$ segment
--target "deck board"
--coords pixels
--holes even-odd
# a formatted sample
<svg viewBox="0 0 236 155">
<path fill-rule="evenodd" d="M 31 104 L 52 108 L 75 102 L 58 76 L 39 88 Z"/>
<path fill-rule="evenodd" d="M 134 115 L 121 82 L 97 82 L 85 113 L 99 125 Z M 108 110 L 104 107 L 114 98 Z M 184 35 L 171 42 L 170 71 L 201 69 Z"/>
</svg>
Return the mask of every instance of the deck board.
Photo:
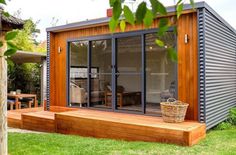
<svg viewBox="0 0 236 155">
<path fill-rule="evenodd" d="M 172 143 L 181 145 L 190 146 L 197 143 L 206 136 L 206 128 L 205 124 L 199 123 L 195 121 L 186 121 L 182 123 L 164 123 L 161 117 L 147 116 L 142 115 L 111 112 L 77 108 L 68 108 L 52 107 L 50 111 L 43 111 L 43 108 L 33 108 L 25 110 L 16 110 L 8 112 L 8 126 L 38 131 L 49 132 L 55 132 L 65 134 L 70 134 L 93 137 L 102 138 L 120 139 L 124 140 L 133 141 L 142 141 L 157 142 Z"/>
<path fill-rule="evenodd" d="M 18 128 L 22 128 L 21 115 L 24 113 L 35 112 L 39 111 L 43 111 L 43 107 L 39 107 L 35 108 L 29 108 L 25 109 L 11 110 L 7 111 L 7 115 L 8 125 L 10 127 Z"/>
<path fill-rule="evenodd" d="M 101 138 L 110 138 L 127 140 L 142 141 L 173 143 L 181 145 L 185 145 L 190 146 L 197 143 L 201 139 L 205 137 L 205 125 L 194 121 L 186 121 L 182 123 L 166 123 L 159 117 L 147 116 L 132 114 L 118 113 L 84 109 L 79 109 L 78 111 L 74 111 L 58 113 L 55 114 L 57 132 L 65 134 L 75 134 L 85 136 L 89 136 Z"/>
<path fill-rule="evenodd" d="M 54 112 L 46 111 L 39 111 L 37 112 L 23 113 L 22 116 L 22 128 L 25 129 L 37 131 L 46 132 L 55 132 L 55 116 L 54 118 L 55 113 Z"/>
</svg>

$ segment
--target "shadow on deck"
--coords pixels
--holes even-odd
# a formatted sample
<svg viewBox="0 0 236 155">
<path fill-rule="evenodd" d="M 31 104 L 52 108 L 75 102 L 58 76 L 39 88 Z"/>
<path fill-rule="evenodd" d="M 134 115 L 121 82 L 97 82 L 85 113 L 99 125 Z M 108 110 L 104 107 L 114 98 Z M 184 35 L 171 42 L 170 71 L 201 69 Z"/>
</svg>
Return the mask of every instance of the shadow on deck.
<svg viewBox="0 0 236 155">
<path fill-rule="evenodd" d="M 11 127 L 20 128 L 38 131 L 49 132 L 55 132 L 65 134 L 70 134 L 93 137 L 104 138 L 121 139 L 131 141 L 144 141 L 155 142 L 172 143 L 180 145 L 191 146 L 197 143 L 206 136 L 206 129 L 205 124 L 200 123 L 192 121 L 186 121 L 182 123 L 167 123 L 163 122 L 161 117 L 146 116 L 133 114 L 128 114 L 111 112 L 94 110 L 86 109 L 70 108 L 60 107 L 51 107 L 51 111 L 44 111 L 43 108 L 36 108 L 16 110 L 12 111 L 8 111 L 8 126 Z"/>
</svg>

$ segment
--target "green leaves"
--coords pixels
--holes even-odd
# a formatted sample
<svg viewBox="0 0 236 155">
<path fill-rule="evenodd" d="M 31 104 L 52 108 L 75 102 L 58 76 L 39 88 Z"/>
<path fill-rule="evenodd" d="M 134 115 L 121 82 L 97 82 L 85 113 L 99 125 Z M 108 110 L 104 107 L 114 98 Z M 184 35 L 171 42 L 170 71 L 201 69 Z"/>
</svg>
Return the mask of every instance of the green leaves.
<svg viewBox="0 0 236 155">
<path fill-rule="evenodd" d="M 179 18 L 180 17 L 183 10 L 183 3 L 179 3 L 181 4 L 178 4 L 176 9 L 177 13 L 177 18 Z"/>
<path fill-rule="evenodd" d="M 11 31 L 7 33 L 5 37 L 5 41 L 6 40 L 8 41 L 13 39 L 17 36 L 18 32 L 18 31 Z"/>
<path fill-rule="evenodd" d="M 109 22 L 109 28 L 111 32 L 114 32 L 119 22 L 119 20 L 116 20 L 112 17 Z"/>
<path fill-rule="evenodd" d="M 18 48 L 16 48 L 18 47 L 14 45 L 11 41 L 13 39 L 17 36 L 18 32 L 19 31 L 12 31 L 8 32 L 5 36 L 5 38 L 7 45 L 7 51 L 5 51 L 4 56 L 7 56 L 8 57 L 16 53 Z M 0 47 L 4 46 L 3 45 L 3 42 L 0 42 Z"/>
<path fill-rule="evenodd" d="M 113 18 L 116 20 L 118 20 L 121 14 L 122 10 L 121 4 L 120 0 L 116 0 L 113 4 Z"/>
<path fill-rule="evenodd" d="M 10 14 L 7 12 L 3 11 L 2 14 L 6 17 L 10 17 Z"/>
<path fill-rule="evenodd" d="M 158 1 L 157 0 L 158 4 L 157 6 L 159 7 L 157 8 L 158 12 L 162 15 L 166 15 L 167 13 L 165 6 L 160 2 Z"/>
<path fill-rule="evenodd" d="M 110 1 L 110 6 L 113 7 L 113 15 L 109 22 L 109 27 L 110 31 L 114 32 L 119 22 L 119 18 L 122 12 L 121 1 L 119 0 L 110 0 L 109 3 Z"/>
<path fill-rule="evenodd" d="M 159 22 L 159 27 L 163 27 L 168 25 L 168 19 L 166 18 L 161 18 Z"/>
<path fill-rule="evenodd" d="M 145 16 L 143 20 L 143 22 L 146 28 L 150 27 L 152 25 L 153 21 L 153 14 L 151 10 L 147 9 L 146 12 Z"/>
<path fill-rule="evenodd" d="M 190 0 L 190 3 L 193 9 L 195 8 L 195 5 L 194 0 Z"/>
<path fill-rule="evenodd" d="M 123 12 L 124 10 L 124 16 L 127 22 L 131 24 L 132 25 L 134 25 L 135 19 L 135 18 L 132 12 L 129 8 L 128 6 L 124 5 Z"/>
<path fill-rule="evenodd" d="M 16 45 L 9 41 L 5 42 L 7 43 L 7 48 L 8 48 L 6 52 L 5 50 L 4 56 L 7 56 L 8 57 L 16 53 L 18 49 L 18 47 Z"/>
<path fill-rule="evenodd" d="M 137 23 L 139 23 L 140 24 L 143 20 L 145 16 L 147 10 L 146 3 L 147 2 L 144 2 L 140 3 L 137 9 L 135 14 Z"/>
<path fill-rule="evenodd" d="M 9 41 L 7 41 L 7 45 L 8 49 L 12 48 L 15 49 L 19 49 L 16 45 Z"/>
<path fill-rule="evenodd" d="M 17 51 L 17 49 L 10 48 L 10 50 L 9 48 L 6 52 L 5 50 L 4 56 L 10 56 L 16 53 Z"/>
<path fill-rule="evenodd" d="M 7 51 L 5 51 L 4 56 L 7 56 L 8 57 L 16 53 L 16 52 L 18 48 L 10 41 L 13 39 L 17 36 L 18 32 L 19 31 L 12 31 L 8 32 L 5 36 L 5 38 L 7 45 Z M 0 42 L 0 47 L 4 46 L 3 45 L 3 42 Z"/>
<path fill-rule="evenodd" d="M 156 39 L 155 42 L 159 47 L 164 47 L 164 42 L 158 39 Z"/>
<path fill-rule="evenodd" d="M 109 0 L 109 3 L 112 8 L 114 4 L 117 0 Z"/>
<path fill-rule="evenodd" d="M 156 16 L 156 15 L 158 11 L 158 4 L 157 0 L 150 0 L 150 1 L 152 8 L 153 15 Z"/>
<path fill-rule="evenodd" d="M 5 0 L 0 0 L 0 4 L 5 4 L 6 6 L 6 4 Z"/>
<path fill-rule="evenodd" d="M 176 62 L 178 61 L 178 58 L 176 50 L 173 48 L 168 48 L 167 50 L 168 54 L 168 58 L 169 57 L 171 61 Z"/>
<path fill-rule="evenodd" d="M 166 18 L 161 18 L 159 22 L 159 26 L 158 33 L 159 36 L 163 36 L 165 32 L 169 29 L 168 23 L 168 19 Z"/>
<path fill-rule="evenodd" d="M 167 13 L 165 6 L 160 2 L 157 0 L 150 0 L 150 1 L 152 8 L 153 15 L 154 15 L 155 17 L 158 12 L 162 15 L 166 15 Z"/>
<path fill-rule="evenodd" d="M 126 27 L 126 23 L 123 19 L 120 23 L 120 28 L 122 32 L 124 32 Z"/>
<path fill-rule="evenodd" d="M 4 56 L 7 56 L 8 57 L 16 53 L 18 49 L 18 47 L 16 45 L 9 41 L 5 42 L 7 43 L 7 48 L 8 48 L 6 52 L 5 50 Z"/>
</svg>

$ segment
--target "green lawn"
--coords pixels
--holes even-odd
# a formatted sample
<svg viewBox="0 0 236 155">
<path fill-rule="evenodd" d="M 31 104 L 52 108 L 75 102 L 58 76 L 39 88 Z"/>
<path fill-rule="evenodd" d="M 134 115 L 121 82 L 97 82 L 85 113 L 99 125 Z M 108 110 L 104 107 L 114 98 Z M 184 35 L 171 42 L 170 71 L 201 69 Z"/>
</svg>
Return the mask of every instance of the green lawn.
<svg viewBox="0 0 236 155">
<path fill-rule="evenodd" d="M 62 154 L 60 155 L 69 154 L 82 154 L 86 155 L 113 154 L 117 155 L 130 154 L 136 155 L 151 154 L 155 155 L 160 154 L 166 154 L 164 155 L 173 154 L 180 154 L 178 155 L 187 154 L 187 155 L 194 154 L 202 154 L 200 155 L 209 154 L 228 154 L 236 154 L 236 129 L 234 129 L 221 131 L 217 130 L 213 130 L 208 133 L 206 139 L 201 141 L 199 144 L 192 147 L 183 147 L 174 145 L 162 144 L 158 143 L 136 142 L 129 142 L 103 139 L 87 138 L 77 136 L 73 136 L 56 134 L 37 134 L 9 133 L 9 155 L 23 155 L 40 154 L 51 155 Z"/>
</svg>

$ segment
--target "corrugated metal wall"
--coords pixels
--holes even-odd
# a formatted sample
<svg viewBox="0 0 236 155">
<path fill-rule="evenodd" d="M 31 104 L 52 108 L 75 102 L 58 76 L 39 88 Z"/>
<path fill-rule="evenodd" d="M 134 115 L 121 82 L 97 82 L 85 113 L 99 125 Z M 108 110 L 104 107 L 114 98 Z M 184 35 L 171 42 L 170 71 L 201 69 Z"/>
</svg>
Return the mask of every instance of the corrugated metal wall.
<svg viewBox="0 0 236 155">
<path fill-rule="evenodd" d="M 200 66 L 199 71 L 199 85 L 200 91 L 199 96 L 200 102 L 199 107 L 200 115 L 199 120 L 206 123 L 208 129 L 216 125 L 227 118 L 229 109 L 236 106 L 236 34 L 214 15 L 206 9 L 204 7 L 201 11 L 200 9 L 198 15 L 199 23 L 199 62 Z"/>
<path fill-rule="evenodd" d="M 204 22 L 205 20 L 204 13 L 205 9 L 199 9 L 198 12 L 198 25 L 199 33 L 198 37 L 199 49 L 198 47 L 199 55 L 199 111 L 198 109 L 199 113 L 198 115 L 199 117 L 199 121 L 203 123 L 204 121 L 205 123 L 205 26 Z"/>
</svg>

